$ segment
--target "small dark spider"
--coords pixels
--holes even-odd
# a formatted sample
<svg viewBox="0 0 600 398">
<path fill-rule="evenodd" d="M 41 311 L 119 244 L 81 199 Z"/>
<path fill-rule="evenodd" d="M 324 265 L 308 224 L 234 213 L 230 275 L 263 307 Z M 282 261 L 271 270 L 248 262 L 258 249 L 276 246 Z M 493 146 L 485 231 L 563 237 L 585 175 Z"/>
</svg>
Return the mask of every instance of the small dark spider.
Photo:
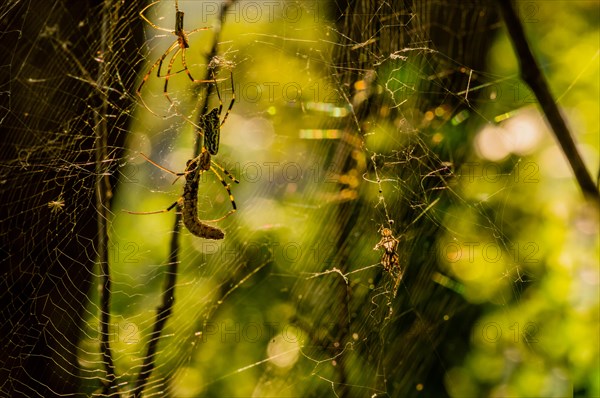
<svg viewBox="0 0 600 398">
<path fill-rule="evenodd" d="M 396 251 L 399 241 L 400 240 L 394 237 L 391 230 L 387 228 L 381 228 L 381 239 L 375 246 L 373 250 L 378 250 L 383 249 L 384 251 L 380 261 L 386 271 L 395 279 L 394 296 L 395 297 L 399 285 L 402 279 L 403 273 L 399 261 L 399 256 Z"/>
<path fill-rule="evenodd" d="M 173 106 L 173 101 L 169 95 L 168 90 L 169 77 L 173 74 L 172 70 L 174 62 L 178 54 L 181 54 L 181 63 L 186 74 L 193 83 L 210 83 L 214 80 L 200 80 L 194 79 L 189 70 L 186 62 L 185 53 L 187 48 L 189 48 L 188 36 L 199 31 L 207 30 L 209 27 L 198 28 L 188 32 L 185 32 L 183 27 L 184 13 L 178 9 L 178 0 L 175 1 L 176 18 L 175 25 L 175 30 L 160 27 L 151 22 L 144 14 L 147 9 L 159 3 L 160 0 L 152 3 L 145 7 L 139 14 L 141 18 L 154 28 L 159 30 L 168 32 L 177 38 L 160 57 L 156 61 L 147 72 L 137 89 L 136 93 L 140 99 L 145 108 L 156 115 L 145 103 L 141 95 L 142 88 L 152 73 L 154 69 L 158 67 L 157 73 L 157 77 L 165 79 L 163 94 Z M 166 75 L 161 75 L 161 71 L 163 62 L 168 55 L 175 50 L 177 49 L 170 59 L 168 65 Z M 179 71 L 174 74 L 181 72 Z"/>
</svg>

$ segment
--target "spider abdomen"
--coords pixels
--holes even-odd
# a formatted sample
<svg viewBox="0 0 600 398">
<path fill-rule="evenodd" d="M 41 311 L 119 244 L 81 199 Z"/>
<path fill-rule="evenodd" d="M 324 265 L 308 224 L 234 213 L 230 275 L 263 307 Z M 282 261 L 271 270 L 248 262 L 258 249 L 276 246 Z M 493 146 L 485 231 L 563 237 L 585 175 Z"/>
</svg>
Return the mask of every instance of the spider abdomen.
<svg viewBox="0 0 600 398">
<path fill-rule="evenodd" d="M 220 109 L 218 108 L 213 108 L 208 114 L 204 115 L 200 121 L 200 127 L 202 128 L 202 132 L 204 136 L 204 146 L 207 150 L 210 155 L 216 155 L 219 149 L 220 135 L 220 125 L 221 123 L 219 119 Z"/>
</svg>

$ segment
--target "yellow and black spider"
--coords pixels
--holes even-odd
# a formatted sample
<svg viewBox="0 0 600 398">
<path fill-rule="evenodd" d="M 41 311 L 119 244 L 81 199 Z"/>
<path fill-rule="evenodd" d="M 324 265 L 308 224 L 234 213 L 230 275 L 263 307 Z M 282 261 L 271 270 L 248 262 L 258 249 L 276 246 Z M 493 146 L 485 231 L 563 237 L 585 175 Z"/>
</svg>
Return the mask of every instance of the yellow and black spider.
<svg viewBox="0 0 600 398">
<path fill-rule="evenodd" d="M 200 155 L 187 161 L 185 172 L 176 173 L 161 166 L 150 159 L 146 155 L 141 154 L 148 162 L 165 171 L 178 177 L 185 176 L 186 182 L 183 195 L 180 199 L 165 209 L 151 212 L 140 212 L 124 211 L 131 214 L 156 214 L 170 211 L 178 205 L 182 206 L 182 212 L 184 224 L 192 234 L 199 237 L 218 240 L 224 237 L 223 231 L 218 228 L 208 225 L 199 219 L 197 212 L 197 206 L 199 183 L 200 177 L 204 171 L 210 170 L 214 173 L 228 193 L 232 208 L 228 213 L 221 217 L 207 222 L 216 222 L 225 218 L 237 210 L 236 204 L 229 185 L 219 173 L 218 169 L 235 183 L 240 182 L 228 171 L 213 161 L 210 157 L 218 153 L 220 140 L 220 129 L 225 122 L 235 102 L 235 93 L 233 89 L 233 75 L 231 72 L 232 92 L 232 99 L 222 120 L 220 120 L 223 109 L 223 104 L 215 78 L 213 80 L 220 105 L 200 117 L 198 125 L 203 138 L 203 143 Z"/>
</svg>

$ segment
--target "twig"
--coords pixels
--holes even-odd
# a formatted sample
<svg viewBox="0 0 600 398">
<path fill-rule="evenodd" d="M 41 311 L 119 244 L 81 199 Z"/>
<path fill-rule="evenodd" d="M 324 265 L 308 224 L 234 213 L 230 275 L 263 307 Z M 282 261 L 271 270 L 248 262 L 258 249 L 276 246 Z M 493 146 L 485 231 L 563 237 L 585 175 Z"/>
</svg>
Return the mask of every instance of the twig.
<svg viewBox="0 0 600 398">
<path fill-rule="evenodd" d="M 173 229 L 169 259 L 164 286 L 161 305 L 157 308 L 157 313 L 153 331 L 151 333 L 148 345 L 148 349 L 133 392 L 133 397 L 137 398 L 141 397 L 147 382 L 154 368 L 155 362 L 156 349 L 165 325 L 172 312 L 175 299 L 175 289 L 178 267 L 179 239 L 181 219 L 181 209 L 178 204 Z"/>
<path fill-rule="evenodd" d="M 95 122 L 96 142 L 95 146 L 96 178 L 95 186 L 96 190 L 96 199 L 98 238 L 98 258 L 101 277 L 100 318 L 100 349 L 106 372 L 106 382 L 103 387 L 103 392 L 107 393 L 116 387 L 116 379 L 115 368 L 110 347 L 110 306 L 111 290 L 110 267 L 108 260 L 108 216 L 112 192 L 108 174 L 109 159 L 107 154 L 108 140 L 108 128 L 107 124 L 108 104 L 108 97 L 106 93 L 106 79 L 111 75 L 107 68 L 112 62 L 99 63 L 97 79 L 97 89 L 101 94 L 101 103 L 94 115 Z M 102 27 L 100 48 L 105 58 L 110 56 L 108 44 L 112 42 L 112 30 L 109 26 L 113 13 L 118 13 L 119 5 L 115 6 L 111 0 L 105 0 L 102 15 Z"/>
<path fill-rule="evenodd" d="M 500 9 L 519 59 L 521 77 L 529 86 L 535 95 L 553 131 L 555 136 L 573 171 L 579 185 L 585 196 L 598 201 L 600 200 L 600 194 L 577 149 L 572 136 L 553 98 L 546 80 L 539 67 L 533 55 L 526 39 L 522 25 L 516 14 L 511 1 L 507 0 L 498 0 L 497 3 Z"/>
<path fill-rule="evenodd" d="M 219 19 L 220 19 L 218 28 L 216 29 L 211 50 L 207 58 L 208 64 L 207 73 L 204 80 L 208 80 L 212 77 L 215 76 L 218 69 L 218 65 L 211 62 L 218 55 L 218 46 L 226 12 L 236 0 L 229 0 L 222 3 Z M 208 112 L 209 99 L 214 89 L 214 84 L 209 84 L 201 106 L 200 107 L 201 111 L 198 115 L 206 115 Z M 196 134 L 195 151 L 194 157 L 197 157 L 200 153 L 203 138 L 202 134 Z"/>
</svg>

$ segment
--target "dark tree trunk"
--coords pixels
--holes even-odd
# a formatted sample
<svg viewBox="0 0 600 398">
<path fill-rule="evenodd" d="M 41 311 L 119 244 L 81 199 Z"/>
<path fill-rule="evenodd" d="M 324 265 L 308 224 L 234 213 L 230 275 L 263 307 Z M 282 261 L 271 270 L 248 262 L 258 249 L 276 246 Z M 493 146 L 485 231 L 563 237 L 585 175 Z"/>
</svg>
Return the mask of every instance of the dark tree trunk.
<svg viewBox="0 0 600 398">
<path fill-rule="evenodd" d="M 117 83 L 117 75 L 127 84 L 133 84 L 135 76 L 136 37 L 141 37 L 141 25 L 136 18 L 118 18 L 115 14 L 133 14 L 139 9 L 137 2 L 126 2 L 125 6 L 103 4 L 98 1 L 36 1 L 13 1 L 0 7 L 0 44 L 3 60 L 0 66 L 0 175 L 0 247 L 1 251 L 0 298 L 1 317 L 0 322 L 0 392 L 12 396 L 48 396 L 77 393 L 81 375 L 77 358 L 77 345 L 83 329 L 82 321 L 98 259 L 98 213 L 96 201 L 97 167 L 97 147 L 106 147 L 108 173 L 114 173 L 123 143 L 129 118 L 121 110 L 130 106 L 128 97 L 120 93 L 130 88 Z M 106 126 L 106 142 L 99 139 L 98 130 L 100 123 Z M 118 54 L 114 54 L 110 37 L 119 40 Z"/>
</svg>

